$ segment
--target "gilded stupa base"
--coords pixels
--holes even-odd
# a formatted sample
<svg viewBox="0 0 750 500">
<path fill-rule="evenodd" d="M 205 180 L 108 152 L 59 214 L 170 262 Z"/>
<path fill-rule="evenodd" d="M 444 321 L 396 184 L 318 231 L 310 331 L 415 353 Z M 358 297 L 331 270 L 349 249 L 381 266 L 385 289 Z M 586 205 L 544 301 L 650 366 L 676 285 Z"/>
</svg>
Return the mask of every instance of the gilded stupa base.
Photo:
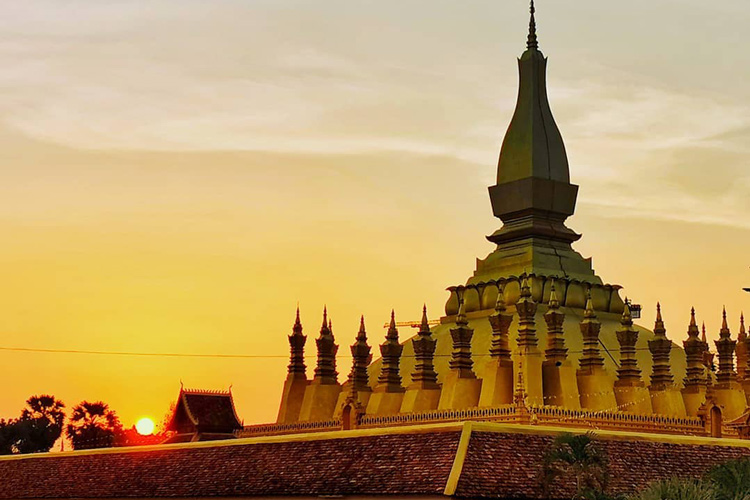
<svg viewBox="0 0 750 500">
<path fill-rule="evenodd" d="M 653 413 L 660 415 L 682 417 L 687 416 L 685 404 L 680 390 L 675 387 L 669 387 L 667 388 L 649 388 Z"/>
<path fill-rule="evenodd" d="M 579 369 L 577 372 L 577 384 L 580 397 L 580 404 L 581 408 L 591 410 L 612 412 L 617 410 L 618 404 L 608 375 L 606 371 L 603 367 L 593 367 L 586 369 Z"/>
<path fill-rule="evenodd" d="M 414 384 L 408 388 L 403 398 L 400 413 L 409 413 L 433 410 L 437 409 L 439 404 L 441 392 L 441 387 L 437 384 L 429 386 L 424 386 L 424 384 Z"/>
<path fill-rule="evenodd" d="M 747 410 L 747 400 L 745 395 L 741 388 L 740 384 L 734 381 L 717 384 L 714 388 L 713 396 L 716 403 L 722 410 L 723 420 L 732 420 L 742 415 Z"/>
<path fill-rule="evenodd" d="M 543 359 L 542 354 L 537 347 L 519 348 L 514 354 L 515 370 L 514 387 L 521 385 L 526 395 L 526 400 L 527 404 L 540 406 L 544 405 L 543 379 L 542 372 Z M 522 380 L 518 379 L 521 374 Z"/>
<path fill-rule="evenodd" d="M 440 397 L 438 405 L 438 409 L 459 409 L 470 408 L 478 406 L 481 392 L 482 380 L 475 377 L 462 377 L 460 371 L 456 370 L 451 370 L 447 375 L 443 383 Z"/>
<path fill-rule="evenodd" d="M 698 416 L 701 407 L 706 401 L 706 385 L 697 385 L 699 386 L 686 387 L 681 390 L 687 416 Z"/>
<path fill-rule="evenodd" d="M 482 388 L 478 406 L 485 407 L 489 407 L 510 404 L 513 402 L 514 389 L 513 384 L 514 375 L 513 370 L 513 361 L 506 359 L 492 358 L 487 364 L 484 370 Z"/>
<path fill-rule="evenodd" d="M 333 416 L 339 396 L 342 390 L 341 385 L 337 383 L 333 384 L 321 384 L 314 380 L 306 387 L 300 412 L 300 416 L 299 420 L 303 422 L 312 421 L 328 420 Z"/>
<path fill-rule="evenodd" d="M 563 407 L 573 409 L 581 409 L 580 396 L 577 387 L 576 369 L 570 360 L 566 360 L 562 362 L 558 362 L 551 360 L 544 362 L 542 368 L 543 384 L 544 404 L 546 405 Z"/>
<path fill-rule="evenodd" d="M 405 392 L 402 390 L 398 392 L 389 392 L 384 388 L 376 387 L 370 397 L 366 407 L 366 413 L 376 415 L 385 415 L 396 414 L 400 412 Z"/>
<path fill-rule="evenodd" d="M 285 381 L 282 393 L 282 398 L 277 419 L 277 423 L 290 423 L 299 421 L 305 392 L 309 382 L 304 376 L 299 376 L 296 374 L 289 374 Z"/>
<path fill-rule="evenodd" d="M 643 382 L 632 384 L 618 384 L 619 380 L 614 386 L 615 396 L 619 411 L 641 415 L 648 415 L 653 412 L 650 393 Z"/>
</svg>

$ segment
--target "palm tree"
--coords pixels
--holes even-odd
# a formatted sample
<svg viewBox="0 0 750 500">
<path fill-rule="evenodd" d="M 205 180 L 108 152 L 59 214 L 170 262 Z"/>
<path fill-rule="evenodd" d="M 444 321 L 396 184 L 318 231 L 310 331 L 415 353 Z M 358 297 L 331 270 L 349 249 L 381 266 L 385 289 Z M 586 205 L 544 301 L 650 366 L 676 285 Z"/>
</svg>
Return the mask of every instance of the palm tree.
<svg viewBox="0 0 750 500">
<path fill-rule="evenodd" d="M 84 449 L 110 447 L 119 445 L 123 434 L 122 426 L 115 412 L 109 409 L 108 405 L 102 402 L 89 402 L 85 401 L 74 407 L 66 431 L 74 449 Z"/>
<path fill-rule="evenodd" d="M 630 497 L 630 500 L 715 500 L 715 491 L 713 486 L 710 482 L 689 479 L 671 478 L 671 479 L 654 482 L 644 490 Z"/>
<path fill-rule="evenodd" d="M 750 458 L 743 458 L 741 459 L 732 460 L 714 467 L 709 471 L 706 478 L 708 482 L 712 484 L 715 492 L 715 500 L 746 500 L 750 499 Z"/>
<path fill-rule="evenodd" d="M 546 454 L 543 461 L 543 485 L 546 495 L 554 481 L 560 478 L 573 478 L 575 483 L 575 499 L 598 497 L 606 490 L 608 479 L 606 453 L 596 443 L 594 434 L 590 432 L 585 434 L 579 434 L 563 433 L 556 437 Z"/>
</svg>

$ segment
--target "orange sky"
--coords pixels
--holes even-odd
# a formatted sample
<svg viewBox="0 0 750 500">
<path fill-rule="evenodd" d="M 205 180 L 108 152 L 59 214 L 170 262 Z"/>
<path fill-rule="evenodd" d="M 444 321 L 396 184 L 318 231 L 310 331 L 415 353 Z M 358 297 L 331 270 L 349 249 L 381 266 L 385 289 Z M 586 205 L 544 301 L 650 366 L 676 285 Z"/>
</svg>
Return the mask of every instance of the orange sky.
<svg viewBox="0 0 750 500">
<path fill-rule="evenodd" d="M 423 301 L 435 318 L 442 312 L 446 286 L 463 282 L 492 247 L 483 238 L 497 228 L 485 187 L 493 183 L 499 146 L 516 100 L 516 58 L 524 48 L 526 2 L 355 2 L 210 2 L 163 0 L 150 3 L 77 0 L 72 10 L 56 2 L 39 0 L 12 7 L 0 22 L 0 208 L 1 347 L 285 356 L 295 306 L 299 300 L 306 334 L 316 335 L 324 302 L 330 310 L 345 372 L 360 313 L 365 315 L 373 343 L 379 342 L 391 307 L 401 320 L 418 319 Z M 745 85 L 750 65 L 740 37 L 750 17 L 750 7 L 734 0 L 715 7 L 693 0 L 658 3 L 639 0 L 615 7 L 587 0 L 572 5 L 538 4 L 540 46 L 549 57 L 550 101 L 568 148 L 572 181 L 581 186 L 577 214 L 568 225 L 585 236 L 574 248 L 590 257 L 603 280 L 624 285 L 626 294 L 645 306 L 643 324 L 652 325 L 655 302 L 661 299 L 670 338 L 682 340 L 692 304 L 716 338 L 722 304 L 727 305 L 735 332 L 739 311 L 748 305 L 750 231 L 747 158 L 750 127 L 750 94 Z M 274 420 L 286 365 L 286 359 L 209 359 L 0 352 L 0 376 L 7 381 L 0 400 L 0 417 L 15 417 L 28 395 L 50 391 L 71 406 L 85 398 L 108 401 L 128 426 L 145 414 L 160 420 L 183 381 L 187 387 L 233 388 L 239 413 L 246 423 Z"/>
</svg>

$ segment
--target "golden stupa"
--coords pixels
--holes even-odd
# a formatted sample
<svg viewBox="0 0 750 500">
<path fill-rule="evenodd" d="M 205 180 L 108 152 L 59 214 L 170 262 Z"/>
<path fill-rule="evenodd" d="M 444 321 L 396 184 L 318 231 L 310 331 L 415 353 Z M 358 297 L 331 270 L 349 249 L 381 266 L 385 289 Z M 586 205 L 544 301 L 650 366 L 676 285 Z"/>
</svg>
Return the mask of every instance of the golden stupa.
<svg viewBox="0 0 750 500">
<path fill-rule="evenodd" d="M 487 258 L 477 260 L 475 272 L 465 284 L 449 287 L 450 295 L 439 323 L 431 329 L 425 309 L 418 334 L 403 343 L 394 316 L 380 350 L 381 358 L 373 363 L 363 319 L 355 344 L 351 346 L 353 362 L 347 383 L 339 384 L 336 360 L 338 348 L 325 313 L 320 335 L 316 340 L 318 357 L 313 377 L 308 379 L 304 362 L 305 337 L 298 316 L 290 342 L 292 355 L 277 424 L 245 428 L 245 435 L 463 420 L 490 420 L 703 435 L 744 435 L 748 420 L 746 386 L 750 396 L 749 341 L 742 325 L 737 341 L 732 339 L 725 316 L 720 338 L 716 343 L 719 371 L 715 371 L 711 350 L 695 319 L 695 312 L 685 314 L 687 334 L 666 331 L 658 304 L 656 323 L 652 331 L 632 323 L 638 308 L 622 300 L 620 285 L 606 284 L 593 270 L 591 259 L 582 257 L 571 245 L 581 237 L 564 223 L 574 213 L 579 186 L 571 183 L 566 149 L 549 105 L 546 87 L 547 59 L 539 49 L 533 0 L 527 47 L 518 61 L 520 81 L 515 112 L 503 142 L 497 169 L 497 184 L 488 188 L 494 214 L 503 226 L 487 239 L 498 246 Z"/>
</svg>

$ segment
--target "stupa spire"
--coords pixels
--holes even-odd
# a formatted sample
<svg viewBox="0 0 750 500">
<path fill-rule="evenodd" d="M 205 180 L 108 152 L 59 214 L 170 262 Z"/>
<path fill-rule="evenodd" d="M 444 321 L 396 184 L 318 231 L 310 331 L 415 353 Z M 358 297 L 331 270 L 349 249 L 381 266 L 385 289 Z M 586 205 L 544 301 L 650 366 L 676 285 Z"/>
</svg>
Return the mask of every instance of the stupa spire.
<svg viewBox="0 0 750 500">
<path fill-rule="evenodd" d="M 633 384 L 641 382 L 641 371 L 637 364 L 636 351 L 636 345 L 639 335 L 638 331 L 633 326 L 633 322 L 631 310 L 626 299 L 623 313 L 621 319 L 621 329 L 616 331 L 616 335 L 620 346 L 620 366 L 617 371 L 618 379 L 622 384 L 629 383 Z"/>
<path fill-rule="evenodd" d="M 511 351 L 509 343 L 509 329 L 513 319 L 513 314 L 506 314 L 506 307 L 503 286 L 499 281 L 496 286 L 498 290 L 498 296 L 495 309 L 496 314 L 488 317 L 492 330 L 492 337 L 490 351 L 490 355 L 494 358 L 498 358 L 504 361 L 511 361 Z"/>
<path fill-rule="evenodd" d="M 560 306 L 555 287 L 554 281 L 551 286 L 550 297 L 548 303 L 548 311 L 544 314 L 544 318 L 547 325 L 547 347 L 545 353 L 547 361 L 558 362 L 562 363 L 567 357 L 568 350 L 565 346 L 563 326 L 564 324 L 565 314 L 560 311 Z"/>
<path fill-rule="evenodd" d="M 332 331 L 330 318 L 328 318 L 327 307 L 324 307 L 323 320 L 320 332 L 320 336 L 316 339 L 316 343 L 318 351 L 317 364 L 315 371 L 315 379 L 319 380 L 321 384 L 338 384 L 338 373 L 336 369 L 336 355 L 338 350 L 338 346 L 335 341 Z"/>
<path fill-rule="evenodd" d="M 304 348 L 307 338 L 303 333 L 303 329 L 300 318 L 300 310 L 298 305 L 296 312 L 296 317 L 292 332 L 288 337 L 290 348 L 290 362 L 288 366 L 288 373 L 296 377 L 306 378 L 306 367 L 304 361 Z"/>
<path fill-rule="evenodd" d="M 734 356 L 737 342 L 731 339 L 731 332 L 728 325 L 727 320 L 726 308 L 724 308 L 722 314 L 722 326 L 720 332 L 720 338 L 715 343 L 719 358 L 718 369 L 716 376 L 718 383 L 727 383 L 736 378 L 736 373 L 734 369 Z"/>
<path fill-rule="evenodd" d="M 684 379 L 684 386 L 688 388 L 705 386 L 706 382 L 704 367 L 704 358 L 707 345 L 700 339 L 700 330 L 697 324 L 695 314 L 695 309 L 691 307 L 691 315 L 687 333 L 688 337 L 683 343 L 684 350 L 686 354 L 686 363 L 687 361 L 686 375 Z"/>
<path fill-rule="evenodd" d="M 365 327 L 364 316 L 361 316 L 360 327 L 354 344 L 350 346 L 353 359 L 352 371 L 350 377 L 350 383 L 352 383 L 353 390 L 360 391 L 370 391 L 368 371 L 368 367 L 372 359 L 371 348 L 368 343 L 367 335 Z"/>
<path fill-rule="evenodd" d="M 395 311 L 392 309 L 390 322 L 384 343 L 380 345 L 382 360 L 381 370 L 377 383 L 386 387 L 386 392 L 404 392 L 401 383 L 402 379 L 400 373 L 400 361 L 403 348 L 399 341 L 399 333 L 397 329 L 395 318 Z"/>
<path fill-rule="evenodd" d="M 671 372 L 670 358 L 672 346 L 672 342 L 666 337 L 666 330 L 662 316 L 660 303 L 657 303 L 657 314 L 653 331 L 655 335 L 654 339 L 648 342 L 648 346 L 652 356 L 653 365 L 651 377 L 651 389 L 662 390 L 673 384 L 673 376 Z"/>
<path fill-rule="evenodd" d="M 538 49 L 538 42 L 536 30 L 535 9 L 534 0 L 531 0 L 530 5 L 530 17 L 529 32 L 527 42 L 527 49 Z"/>
<path fill-rule="evenodd" d="M 412 339 L 412 343 L 415 357 L 415 366 L 412 375 L 412 383 L 417 385 L 418 388 L 429 389 L 434 389 L 439 387 L 437 383 L 437 374 L 433 366 L 434 353 L 437 341 L 432 338 L 427 313 L 426 305 L 424 305 L 422 319 L 420 329 L 416 338 Z"/>
</svg>

